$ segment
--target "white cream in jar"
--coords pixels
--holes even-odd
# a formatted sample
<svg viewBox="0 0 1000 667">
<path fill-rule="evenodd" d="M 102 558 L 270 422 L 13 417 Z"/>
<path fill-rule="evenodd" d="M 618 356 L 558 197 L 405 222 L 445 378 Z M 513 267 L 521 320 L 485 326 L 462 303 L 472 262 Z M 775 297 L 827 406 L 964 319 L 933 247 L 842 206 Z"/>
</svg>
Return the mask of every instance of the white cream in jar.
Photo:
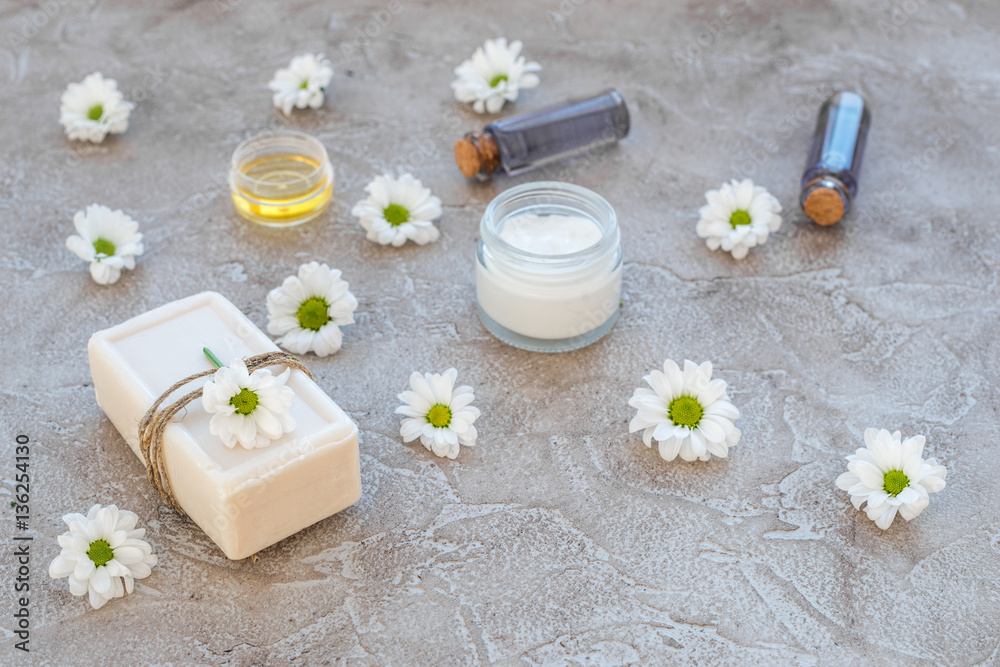
<svg viewBox="0 0 1000 667">
<path fill-rule="evenodd" d="M 604 199 L 587 189 L 564 183 L 541 182 L 522 185 L 503 192 L 488 207 L 482 221 L 477 266 L 477 297 L 481 319 L 490 332 L 505 342 L 529 350 L 554 352 L 575 349 L 592 343 L 610 330 L 617 317 L 620 303 L 622 258 L 620 236 L 614 211 Z"/>
</svg>

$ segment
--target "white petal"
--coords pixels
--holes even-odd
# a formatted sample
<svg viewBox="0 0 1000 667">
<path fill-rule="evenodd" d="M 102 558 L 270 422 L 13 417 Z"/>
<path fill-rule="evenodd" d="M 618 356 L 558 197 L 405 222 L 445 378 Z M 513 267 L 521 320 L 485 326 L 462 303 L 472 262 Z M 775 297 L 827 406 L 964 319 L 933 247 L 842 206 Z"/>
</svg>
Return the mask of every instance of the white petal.
<svg viewBox="0 0 1000 667">
<path fill-rule="evenodd" d="M 884 486 L 883 472 L 874 466 L 864 461 L 859 460 L 849 465 L 850 469 L 854 472 L 869 489 L 880 489 Z"/>
<path fill-rule="evenodd" d="M 659 442 L 658 451 L 662 459 L 670 462 L 676 458 L 681 448 L 682 440 L 678 438 L 669 438 Z"/>
<path fill-rule="evenodd" d="M 425 422 L 417 418 L 403 419 L 400 428 L 400 434 L 404 441 L 405 442 L 411 442 L 419 436 L 423 429 Z"/>
<path fill-rule="evenodd" d="M 894 506 L 888 506 L 883 512 L 876 517 L 872 517 L 870 513 L 868 517 L 873 519 L 878 527 L 884 530 L 888 529 L 896 515 L 898 509 Z"/>
<path fill-rule="evenodd" d="M 97 568 L 90 580 L 90 584 L 93 589 L 102 595 L 108 595 L 111 591 L 111 582 L 110 577 L 106 568 L 102 566 Z"/>
</svg>

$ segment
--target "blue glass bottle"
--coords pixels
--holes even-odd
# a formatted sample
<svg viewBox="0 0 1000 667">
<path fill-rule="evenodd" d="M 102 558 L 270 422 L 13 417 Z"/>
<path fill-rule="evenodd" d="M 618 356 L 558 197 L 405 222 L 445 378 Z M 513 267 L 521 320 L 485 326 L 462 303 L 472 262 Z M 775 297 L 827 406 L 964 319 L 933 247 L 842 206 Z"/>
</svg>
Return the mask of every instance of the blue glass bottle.
<svg viewBox="0 0 1000 667">
<path fill-rule="evenodd" d="M 845 91 L 834 94 L 821 107 L 801 184 L 800 206 L 809 218 L 824 226 L 835 224 L 847 214 L 858 191 L 858 183 L 870 122 L 870 113 L 866 102 L 862 96 L 853 92 Z"/>
<path fill-rule="evenodd" d="M 571 100 L 534 111 L 502 119 L 486 125 L 481 132 L 469 133 L 455 144 L 456 163 L 466 177 L 488 177 L 499 168 L 512 176 L 553 161 L 564 158 L 617 141 L 627 136 L 630 128 L 629 114 L 624 99 L 617 90 L 612 89 L 585 99 Z"/>
</svg>

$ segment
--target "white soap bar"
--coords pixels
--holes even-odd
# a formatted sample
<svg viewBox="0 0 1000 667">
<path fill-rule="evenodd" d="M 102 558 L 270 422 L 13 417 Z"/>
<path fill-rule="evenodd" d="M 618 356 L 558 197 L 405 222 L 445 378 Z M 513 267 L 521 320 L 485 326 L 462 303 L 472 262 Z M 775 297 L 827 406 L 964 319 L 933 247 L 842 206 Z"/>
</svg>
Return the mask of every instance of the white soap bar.
<svg viewBox="0 0 1000 667">
<path fill-rule="evenodd" d="M 293 370 L 287 384 L 297 394 L 290 412 L 296 423 L 295 429 L 261 449 L 228 448 L 209 432 L 210 415 L 203 411 L 200 399 L 189 404 L 164 431 L 163 441 L 165 465 L 177 503 L 216 543 L 230 559 L 243 559 L 359 501 L 361 492 L 357 426 L 304 372 Z M 212 367 L 201 350 L 208 346 L 225 365 L 236 359 L 279 350 L 274 343 L 228 300 L 216 292 L 206 292 L 164 305 L 92 336 L 87 349 L 98 403 L 141 461 L 137 424 L 159 395 L 179 380 Z M 210 375 L 175 392 L 164 405 L 203 385 Z M 285 366 L 269 367 L 277 375 Z"/>
</svg>

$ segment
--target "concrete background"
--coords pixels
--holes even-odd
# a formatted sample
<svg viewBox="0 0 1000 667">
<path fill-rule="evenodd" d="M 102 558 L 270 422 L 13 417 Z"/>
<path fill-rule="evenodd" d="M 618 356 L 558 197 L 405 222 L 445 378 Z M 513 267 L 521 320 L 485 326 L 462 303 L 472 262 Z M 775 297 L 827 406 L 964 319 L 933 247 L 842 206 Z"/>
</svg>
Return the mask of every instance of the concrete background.
<svg viewBox="0 0 1000 667">
<path fill-rule="evenodd" d="M 648 3 L 587 0 L 429 3 L 406 0 L 367 44 L 355 38 L 386 2 L 98 2 L 0 4 L 3 118 L 0 128 L 0 262 L 3 346 L 2 476 L 12 488 L 14 435 L 32 438 L 32 653 L 12 649 L 13 560 L 3 546 L 0 663 L 233 665 L 408 664 L 990 665 L 1000 663 L 1000 514 L 997 327 L 1000 244 L 997 204 L 1000 6 L 992 0 L 799 0 Z M 95 404 L 84 345 L 92 332 L 205 288 L 220 291 L 264 327 L 266 292 L 314 258 L 342 269 L 362 305 L 339 354 L 307 360 L 319 382 L 360 425 L 364 497 L 357 505 L 261 553 L 259 562 L 229 562 L 194 525 L 161 505 L 139 463 Z M 625 250 L 624 310 L 613 333 L 590 348 L 556 357 L 520 352 L 489 337 L 474 313 L 473 262 L 479 216 L 492 197 L 512 184 L 547 178 L 569 180 L 604 194 L 620 214 Z M 451 98 L 452 69 L 487 37 L 522 38 L 527 56 L 543 64 L 542 81 L 504 115 L 617 85 L 633 111 L 633 134 L 615 150 L 515 178 L 468 184 L 451 163 L 453 139 L 485 122 Z M 727 461 L 666 463 L 627 430 L 631 390 L 667 358 L 712 360 L 740 409 L 743 439 Z M 223 180 L 236 143 L 269 127 L 288 125 L 322 139 L 336 168 L 336 200 L 322 218 L 292 231 L 260 229 L 235 216 Z M 93 502 L 116 503 L 139 514 L 161 563 L 132 595 L 96 611 L 46 574 L 66 512 L 86 510 Z M 833 484 L 868 425 L 927 435 L 927 452 L 948 466 L 948 486 L 918 519 L 880 532 Z M 823 96 L 842 86 L 867 95 L 874 118 L 856 211 L 841 225 L 825 230 L 805 221 L 794 203 L 815 112 Z M 394 407 L 410 373 L 453 367 L 477 390 L 479 445 L 448 462 L 400 441 Z M 427 247 L 385 248 L 369 243 L 349 211 L 375 173 L 406 167 L 443 199 L 442 240 Z M 745 175 L 768 187 L 786 207 L 786 225 L 742 263 L 708 250 L 693 231 L 705 190 Z M 140 222 L 148 252 L 115 286 L 98 286 L 64 245 L 74 212 L 93 202 L 124 209 Z M 96 145 L 67 142 L 58 123 L 59 98 L 66 85 L 99 69 L 138 104 L 127 133 Z M 325 108 L 283 118 L 272 109 L 266 83 L 296 53 L 329 53 L 337 72 Z M 15 530 L 4 512 L 4 545 Z"/>
</svg>

